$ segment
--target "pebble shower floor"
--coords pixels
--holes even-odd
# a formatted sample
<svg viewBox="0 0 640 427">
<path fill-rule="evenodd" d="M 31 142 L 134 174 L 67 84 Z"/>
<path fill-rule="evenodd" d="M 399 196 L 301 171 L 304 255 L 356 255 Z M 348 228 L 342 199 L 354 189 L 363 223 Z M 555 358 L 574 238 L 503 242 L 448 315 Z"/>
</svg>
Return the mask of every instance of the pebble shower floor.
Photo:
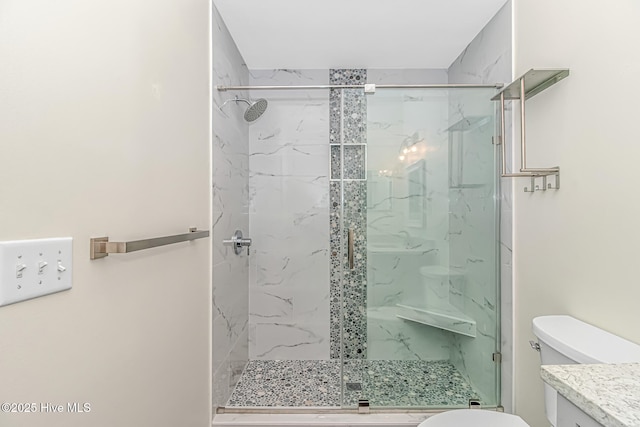
<svg viewBox="0 0 640 427">
<path fill-rule="evenodd" d="M 469 399 L 477 399 L 479 395 L 453 366 L 445 361 L 351 360 L 345 362 L 344 370 L 345 384 L 345 399 L 343 407 L 357 407 L 358 399 L 368 399 L 371 407 L 463 407 L 468 405 Z M 253 360 L 248 363 L 227 404 L 226 408 L 285 407 L 341 407 L 340 360 Z"/>
</svg>

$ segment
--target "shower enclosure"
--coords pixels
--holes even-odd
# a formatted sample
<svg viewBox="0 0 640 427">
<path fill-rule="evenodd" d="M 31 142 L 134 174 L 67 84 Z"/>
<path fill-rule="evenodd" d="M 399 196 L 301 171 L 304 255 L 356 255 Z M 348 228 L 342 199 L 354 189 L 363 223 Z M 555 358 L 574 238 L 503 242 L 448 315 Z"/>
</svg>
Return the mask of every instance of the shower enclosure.
<svg viewBox="0 0 640 427">
<path fill-rule="evenodd" d="M 332 409 L 385 408 L 431 409 L 469 407 L 471 401 L 488 407 L 500 405 L 500 384 L 497 173 L 494 143 L 495 87 L 368 87 L 365 94 L 366 70 L 330 70 L 330 89 L 266 90 L 248 92 L 255 98 L 264 97 L 270 102 L 267 111 L 249 129 L 249 234 L 253 240 L 249 257 L 249 359 L 225 407 L 226 411 L 262 408 L 286 410 L 303 407 Z M 252 72 L 254 83 L 274 82 L 269 73 Z"/>
<path fill-rule="evenodd" d="M 341 162 L 342 292 L 343 363 L 342 406 L 354 407 L 366 400 L 371 407 L 436 408 L 466 407 L 476 400 L 484 406 L 499 405 L 499 353 L 498 308 L 496 174 L 493 143 L 495 107 L 488 101 L 494 89 L 381 89 L 366 99 L 366 143 L 343 138 L 342 144 L 332 147 Z M 353 340 L 360 340 L 365 356 L 352 352 Z M 344 89 L 343 98 L 358 96 L 349 89 Z"/>
</svg>

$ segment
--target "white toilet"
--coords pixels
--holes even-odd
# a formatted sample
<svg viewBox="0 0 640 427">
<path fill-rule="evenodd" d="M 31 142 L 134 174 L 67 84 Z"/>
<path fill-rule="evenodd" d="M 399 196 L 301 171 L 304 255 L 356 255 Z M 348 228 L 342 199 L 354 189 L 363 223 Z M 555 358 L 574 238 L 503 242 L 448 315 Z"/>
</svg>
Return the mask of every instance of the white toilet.
<svg viewBox="0 0 640 427">
<path fill-rule="evenodd" d="M 513 415 L 499 412 L 476 409 L 464 409 L 460 410 L 453 410 L 441 413 L 430 417 L 418 425 L 418 427 L 513 427 L 530 427 L 520 417 Z"/>
<path fill-rule="evenodd" d="M 569 316 L 563 315 L 537 317 L 533 321 L 533 330 L 539 342 L 539 348 L 542 364 L 611 363 L 617 363 L 640 362 L 640 346 L 631 342 Z M 522 419 L 514 415 L 491 411 L 485 411 L 477 409 L 465 409 L 446 412 L 430 417 L 417 427 L 529 427 Z M 547 416 L 552 425 L 556 426 L 557 416 L 557 394 L 555 390 L 545 384 L 545 408 Z"/>
<path fill-rule="evenodd" d="M 542 365 L 553 364 L 584 364 L 617 363 L 640 362 L 640 346 L 596 327 L 566 315 L 556 315 L 552 316 L 543 316 L 533 319 L 533 331 L 538 340 L 541 361 Z M 557 393 L 550 385 L 544 384 L 545 402 L 545 410 L 548 419 L 554 427 L 557 420 Z"/>
</svg>

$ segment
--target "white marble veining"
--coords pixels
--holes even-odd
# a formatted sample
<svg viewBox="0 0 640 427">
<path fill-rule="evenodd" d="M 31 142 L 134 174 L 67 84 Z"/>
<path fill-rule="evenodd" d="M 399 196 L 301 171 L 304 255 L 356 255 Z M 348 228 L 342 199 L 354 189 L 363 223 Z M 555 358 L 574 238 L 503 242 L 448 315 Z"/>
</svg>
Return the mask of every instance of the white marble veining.
<svg viewBox="0 0 640 427">
<path fill-rule="evenodd" d="M 448 358 L 450 340 L 448 332 L 397 318 L 397 304 L 414 302 L 423 299 L 424 289 L 419 271 L 423 265 L 448 262 L 448 244 L 445 239 L 448 226 L 447 161 L 447 96 L 446 91 L 382 89 L 368 99 L 367 116 L 367 151 L 368 186 L 367 227 L 368 243 L 367 292 L 368 314 L 367 321 L 368 357 L 374 359 L 442 360 Z M 374 70 L 368 70 L 367 82 L 381 84 L 446 83 L 446 70 Z M 413 165 L 424 165 L 426 183 L 417 183 L 426 187 L 425 211 L 422 218 L 411 218 L 409 208 L 413 198 L 421 196 L 410 192 L 411 178 L 408 174 Z M 416 142 L 417 151 L 408 153 L 404 159 L 399 159 L 403 143 Z"/>
<path fill-rule="evenodd" d="M 500 179 L 500 278 L 501 290 L 500 307 L 497 307 L 495 292 L 487 292 L 497 278 L 487 274 L 492 263 L 489 257 L 483 253 L 480 243 L 484 237 L 478 225 L 470 221 L 473 215 L 491 208 L 492 200 L 487 200 L 480 189 L 466 189 L 459 191 L 452 205 L 452 228 L 451 241 L 457 255 L 453 261 L 468 270 L 472 281 L 467 283 L 465 289 L 460 290 L 460 302 L 465 304 L 467 314 L 477 321 L 479 338 L 475 340 L 456 338 L 454 357 L 460 371 L 469 373 L 471 383 L 481 388 L 479 384 L 494 381 L 494 367 L 485 360 L 490 360 L 496 338 L 489 326 L 494 323 L 497 310 L 501 310 L 501 335 L 500 339 L 502 358 L 502 404 L 507 411 L 511 410 L 512 394 L 512 282 L 512 185 L 510 179 Z M 473 40 L 448 69 L 448 83 L 478 83 L 489 84 L 510 82 L 512 78 L 511 61 L 511 3 L 510 0 Z M 454 105 L 452 111 L 472 115 L 476 104 L 472 102 L 465 105 Z M 511 131 L 510 125 L 507 130 L 507 138 L 510 139 Z M 507 158 L 507 168 L 511 169 L 511 159 Z M 485 165 L 489 164 L 490 159 L 485 159 Z"/>
<path fill-rule="evenodd" d="M 219 108 L 225 100 L 234 97 L 230 93 L 213 91 L 213 103 L 212 190 L 213 210 L 212 242 L 213 284 L 212 364 L 213 383 L 212 403 L 214 408 L 224 405 L 248 359 L 248 260 L 246 254 L 237 257 L 228 246 L 222 244 L 222 239 L 228 239 L 236 229 L 249 232 L 248 202 L 249 198 L 248 173 L 249 138 L 247 125 L 243 120 L 242 111 L 236 103 L 228 103 L 223 110 Z M 217 10 L 213 7 L 213 85 L 248 84 L 249 72 Z"/>
<path fill-rule="evenodd" d="M 438 255 L 438 250 L 434 248 L 417 248 L 413 250 L 394 250 L 383 247 L 369 246 L 367 257 L 369 264 L 367 273 L 368 291 L 368 302 L 370 307 L 393 306 L 398 303 L 408 303 L 417 301 L 424 298 L 424 289 L 419 271 L 422 266 L 437 263 Z"/>
<path fill-rule="evenodd" d="M 497 326 L 498 276 L 496 249 L 496 219 L 494 150 L 492 140 L 494 129 L 492 117 L 495 106 L 490 101 L 493 89 L 453 90 L 449 98 L 449 122 L 454 130 L 461 124 L 473 123 L 469 129 L 451 131 L 449 137 L 449 153 L 451 160 L 449 198 L 449 229 L 448 234 L 450 266 L 465 272 L 463 280 L 450 280 L 451 304 L 475 322 L 475 335 L 473 339 L 459 335 L 453 337 L 451 361 L 472 385 L 478 389 L 485 401 L 495 401 L 495 389 L 496 367 L 491 356 L 497 345 Z"/>
<path fill-rule="evenodd" d="M 313 323 L 308 321 L 296 323 L 257 323 L 251 326 L 249 339 L 250 347 L 250 355 L 251 359 L 294 360 L 305 360 L 328 359 L 322 355 L 328 354 L 329 345 L 328 341 L 329 323 Z"/>
<path fill-rule="evenodd" d="M 267 92 L 254 91 L 250 96 L 267 98 L 269 105 L 265 114 L 250 127 L 249 161 L 249 192 L 250 234 L 253 240 L 250 261 L 250 315 L 249 354 L 252 359 L 329 359 L 329 100 L 327 91 L 285 91 L 271 90 Z M 251 70 L 250 79 L 252 85 L 291 85 L 324 84 L 328 83 L 328 70 L 282 70 Z"/>
<path fill-rule="evenodd" d="M 396 306 L 382 306 L 367 308 L 367 342 L 369 358 L 376 360 L 448 360 L 450 350 L 449 337 L 447 332 L 398 318 L 399 311 Z"/>
<path fill-rule="evenodd" d="M 569 365 L 543 365 L 541 372 L 542 379 L 580 409 L 606 427 L 640 427 L 640 362 L 630 364 L 610 364 L 588 365 L 583 364 Z"/>
</svg>

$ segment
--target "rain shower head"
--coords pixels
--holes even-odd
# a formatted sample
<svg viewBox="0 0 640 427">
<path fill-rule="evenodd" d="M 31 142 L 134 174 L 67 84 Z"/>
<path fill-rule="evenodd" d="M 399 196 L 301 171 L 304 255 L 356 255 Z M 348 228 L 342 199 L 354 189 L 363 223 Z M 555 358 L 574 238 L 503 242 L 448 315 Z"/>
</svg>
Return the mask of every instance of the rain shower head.
<svg viewBox="0 0 640 427">
<path fill-rule="evenodd" d="M 259 118 L 266 110 L 268 105 L 267 99 L 260 98 L 249 104 L 249 106 L 244 114 L 244 119 L 248 122 L 252 122 Z"/>
<path fill-rule="evenodd" d="M 249 106 L 244 114 L 244 119 L 248 122 L 252 122 L 258 119 L 265 111 L 267 109 L 268 103 L 266 99 L 261 98 L 251 102 L 249 100 L 238 98 L 236 95 L 236 98 L 225 101 L 220 107 L 221 110 L 227 103 L 232 101 L 239 102 L 246 102 Z"/>
</svg>

